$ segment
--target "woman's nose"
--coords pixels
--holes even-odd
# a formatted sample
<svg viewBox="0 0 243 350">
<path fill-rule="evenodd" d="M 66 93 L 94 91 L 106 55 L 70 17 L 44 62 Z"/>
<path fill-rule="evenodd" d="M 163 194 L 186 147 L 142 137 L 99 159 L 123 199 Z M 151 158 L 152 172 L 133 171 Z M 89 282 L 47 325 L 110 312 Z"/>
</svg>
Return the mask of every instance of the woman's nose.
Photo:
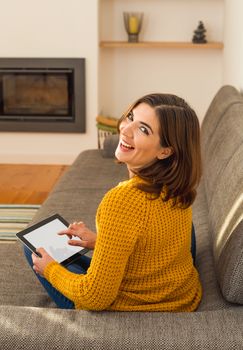
<svg viewBox="0 0 243 350">
<path fill-rule="evenodd" d="M 130 124 L 121 126 L 120 130 L 121 134 L 130 138 L 133 138 L 133 127 L 131 123 Z"/>
</svg>

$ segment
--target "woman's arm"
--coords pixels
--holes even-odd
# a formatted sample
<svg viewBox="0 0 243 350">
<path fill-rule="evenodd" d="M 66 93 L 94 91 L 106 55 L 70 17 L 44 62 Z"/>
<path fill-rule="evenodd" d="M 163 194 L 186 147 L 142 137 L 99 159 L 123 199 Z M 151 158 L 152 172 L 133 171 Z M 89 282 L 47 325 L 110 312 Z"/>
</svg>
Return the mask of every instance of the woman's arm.
<svg viewBox="0 0 243 350">
<path fill-rule="evenodd" d="M 94 252 L 90 266 L 86 275 L 78 275 L 70 272 L 54 261 L 47 265 L 44 271 L 45 278 L 57 289 L 68 298 L 74 302 L 76 308 L 94 310 L 102 310 L 108 308 L 114 301 L 117 296 L 124 274 L 127 262 L 135 246 L 138 237 L 141 233 L 143 229 L 144 219 L 144 206 L 134 198 L 134 194 L 141 191 L 130 187 L 124 189 L 119 187 L 112 190 L 105 196 L 99 208 L 97 218 L 97 239 Z"/>
</svg>

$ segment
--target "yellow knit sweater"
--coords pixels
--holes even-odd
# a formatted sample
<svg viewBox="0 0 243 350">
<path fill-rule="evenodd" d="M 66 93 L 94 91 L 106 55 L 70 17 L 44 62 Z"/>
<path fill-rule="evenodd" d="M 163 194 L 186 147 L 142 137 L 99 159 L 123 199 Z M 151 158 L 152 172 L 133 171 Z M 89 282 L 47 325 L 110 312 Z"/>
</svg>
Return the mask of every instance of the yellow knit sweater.
<svg viewBox="0 0 243 350">
<path fill-rule="evenodd" d="M 68 298 L 73 301 L 77 309 L 96 310 L 147 311 L 192 311 L 196 309 L 201 299 L 202 292 L 198 274 L 194 266 L 190 252 L 192 216 L 191 208 L 181 209 L 172 207 L 172 201 L 162 202 L 162 196 L 157 199 L 149 199 L 149 195 L 133 186 L 140 179 L 135 177 L 127 181 L 121 183 L 106 194 L 99 206 L 96 219 L 97 227 L 97 240 L 91 264 L 86 275 L 73 274 L 56 262 L 49 263 L 44 272 L 45 278 L 57 289 Z"/>
</svg>

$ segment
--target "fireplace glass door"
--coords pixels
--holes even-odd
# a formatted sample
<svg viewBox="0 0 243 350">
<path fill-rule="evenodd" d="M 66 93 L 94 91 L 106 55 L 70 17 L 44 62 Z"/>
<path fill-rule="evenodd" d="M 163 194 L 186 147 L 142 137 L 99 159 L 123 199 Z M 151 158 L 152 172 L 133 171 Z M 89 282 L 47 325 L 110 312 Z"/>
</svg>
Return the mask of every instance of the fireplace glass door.
<svg viewBox="0 0 243 350">
<path fill-rule="evenodd" d="M 18 58 L 13 59 L 0 59 L 0 131 L 30 131 L 53 132 L 85 132 L 85 60 L 82 58 L 76 59 L 62 58 L 52 59 Z"/>
<path fill-rule="evenodd" d="M 72 119 L 73 114 L 72 111 L 72 89 L 73 85 L 72 78 L 72 72 L 61 71 L 45 72 L 34 70 L 33 71 L 21 72 L 1 72 L 0 75 L 1 86 L 0 103 L 1 118 L 12 119 L 16 119 L 19 115 L 30 120 L 50 119 L 54 120 L 58 118 L 63 119 L 63 118 Z"/>
</svg>

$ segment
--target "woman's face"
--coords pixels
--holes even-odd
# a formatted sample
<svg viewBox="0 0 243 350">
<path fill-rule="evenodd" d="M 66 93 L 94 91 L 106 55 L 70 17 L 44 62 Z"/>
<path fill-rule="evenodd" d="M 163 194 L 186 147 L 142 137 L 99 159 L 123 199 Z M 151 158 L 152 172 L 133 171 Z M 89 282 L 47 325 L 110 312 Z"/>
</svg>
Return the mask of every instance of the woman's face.
<svg viewBox="0 0 243 350">
<path fill-rule="evenodd" d="M 139 103 L 131 112 L 120 124 L 120 135 L 119 142 L 115 154 L 117 159 L 122 162 L 127 164 L 128 170 L 143 168 L 153 163 L 158 159 L 162 159 L 168 157 L 169 148 L 164 148 L 160 145 L 159 128 L 159 123 L 156 115 L 154 109 L 145 103 Z"/>
</svg>

